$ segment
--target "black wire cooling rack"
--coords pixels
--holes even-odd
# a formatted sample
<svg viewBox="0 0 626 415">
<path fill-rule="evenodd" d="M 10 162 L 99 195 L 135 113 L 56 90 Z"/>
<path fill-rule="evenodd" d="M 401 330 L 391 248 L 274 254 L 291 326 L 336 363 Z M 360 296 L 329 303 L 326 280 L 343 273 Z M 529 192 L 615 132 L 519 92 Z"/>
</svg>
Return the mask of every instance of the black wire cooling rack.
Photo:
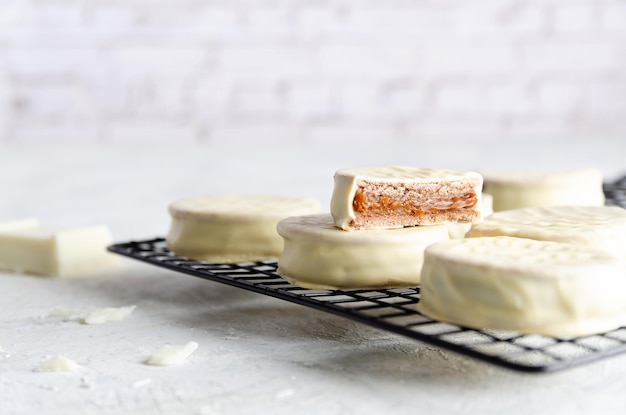
<svg viewBox="0 0 626 415">
<path fill-rule="evenodd" d="M 395 333 L 507 368 L 527 372 L 551 372 L 573 367 L 626 352 L 626 327 L 596 335 L 563 339 L 539 335 L 523 335 L 513 332 L 470 329 L 429 319 L 414 309 L 420 298 L 418 288 L 381 289 L 377 290 L 314 290 L 301 288 L 288 283 L 277 274 L 275 260 L 234 264 L 217 264 L 196 261 L 174 255 L 167 248 L 163 238 L 116 244 L 109 247 L 109 251 L 175 271 L 249 290 L 351 319 L 381 329 Z M 626 177 L 615 182 L 605 184 L 604 188 L 608 204 L 626 207 Z"/>
</svg>

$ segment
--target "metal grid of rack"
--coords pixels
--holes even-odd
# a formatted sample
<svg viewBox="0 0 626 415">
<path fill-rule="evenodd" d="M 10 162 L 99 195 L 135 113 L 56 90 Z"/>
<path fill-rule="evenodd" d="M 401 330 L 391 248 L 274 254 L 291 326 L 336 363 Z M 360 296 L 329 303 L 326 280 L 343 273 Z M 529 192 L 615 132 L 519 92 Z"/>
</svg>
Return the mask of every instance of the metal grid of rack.
<svg viewBox="0 0 626 415">
<path fill-rule="evenodd" d="M 540 335 L 522 335 L 518 333 L 487 330 L 474 330 L 430 319 L 417 312 L 415 307 L 420 299 L 419 288 L 410 288 L 367 290 L 317 290 L 305 289 L 290 284 L 276 274 L 276 260 L 233 264 L 218 264 L 196 261 L 174 255 L 168 250 L 164 240 L 160 238 L 151 240 L 116 244 L 109 247 L 110 251 L 164 268 L 241 288 L 313 308 L 347 318 L 507 368 L 529 372 L 549 372 L 573 367 L 626 352 L 626 327 L 593 336 L 562 339 Z M 613 183 L 605 184 L 607 203 L 626 207 L 626 177 Z"/>
</svg>

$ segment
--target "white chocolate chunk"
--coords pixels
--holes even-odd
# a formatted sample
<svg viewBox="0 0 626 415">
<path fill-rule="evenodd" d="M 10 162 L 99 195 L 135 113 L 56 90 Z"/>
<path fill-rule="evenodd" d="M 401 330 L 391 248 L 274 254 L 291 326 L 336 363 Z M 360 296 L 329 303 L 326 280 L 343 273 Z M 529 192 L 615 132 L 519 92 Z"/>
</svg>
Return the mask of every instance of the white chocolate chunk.
<svg viewBox="0 0 626 415">
<path fill-rule="evenodd" d="M 626 262 L 612 257 L 604 252 L 577 245 L 509 237 L 489 237 L 452 240 L 434 244 L 426 249 L 421 284 L 421 298 L 417 310 L 431 318 L 478 329 L 491 329 L 541 334 L 559 337 L 586 335 L 611 330 L 626 324 Z"/>
<path fill-rule="evenodd" d="M 74 361 L 66 357 L 60 355 L 46 361 L 35 370 L 41 372 L 74 372 L 78 371 L 82 367 Z"/>
<path fill-rule="evenodd" d="M 278 261 L 278 273 L 291 283 L 308 288 L 364 288 L 414 286 L 418 284 L 423 260 L 423 251 L 430 243 L 449 239 L 446 225 L 438 225 L 382 230 L 376 229 L 346 232 L 334 226 L 332 216 L 325 214 L 286 218 L 278 223 L 278 231 L 285 241 L 285 249 Z"/>
<path fill-rule="evenodd" d="M 406 166 L 389 166 L 385 167 L 357 168 L 338 170 L 334 176 L 334 186 L 331 202 L 331 213 L 336 226 L 345 230 L 360 229 L 389 228 L 420 225 L 429 225 L 449 221 L 472 222 L 480 217 L 480 203 L 482 184 L 482 176 L 473 172 L 462 173 L 443 169 L 421 168 Z M 368 200 L 384 200 L 361 205 L 366 211 L 374 206 L 375 213 L 365 213 L 355 211 L 355 203 L 359 206 L 357 195 Z M 464 202 L 455 200 L 460 196 L 464 196 L 470 194 L 474 202 L 466 209 L 453 209 L 454 204 Z M 386 213 L 377 214 L 380 209 Z"/>
<path fill-rule="evenodd" d="M 149 365 L 160 366 L 180 365 L 198 348 L 198 343 L 191 341 L 184 345 L 164 345 L 150 356 L 146 363 Z"/>
<path fill-rule="evenodd" d="M 38 221 L 33 219 L 0 224 L 0 268 L 18 273 L 28 273 L 40 275 L 62 277 L 75 277 L 111 269 L 118 264 L 117 258 L 105 250 L 111 242 L 111 236 L 106 226 L 96 226 L 80 228 L 65 228 L 40 225 Z"/>
<path fill-rule="evenodd" d="M 171 204 L 169 210 L 172 220 L 167 238 L 168 247 L 176 254 L 198 260 L 226 263 L 261 260 L 279 256 L 283 248 L 283 241 L 275 230 L 279 220 L 291 216 L 318 213 L 320 209 L 319 201 L 311 198 L 265 195 L 212 195 L 187 198 Z"/>
<path fill-rule="evenodd" d="M 526 208 L 496 212 L 480 223 L 473 224 L 467 237 L 496 236 L 511 236 L 532 239 L 576 244 L 592 248 L 600 249 L 617 257 L 626 257 L 626 210 L 622 208 L 613 206 L 562 206 L 558 207 L 544 207 Z"/>
<path fill-rule="evenodd" d="M 95 324 L 103 324 L 109 322 L 120 321 L 124 320 L 130 316 L 137 306 L 133 306 L 121 307 L 115 308 L 109 307 L 91 310 L 82 318 L 82 323 L 92 325 Z"/>
<path fill-rule="evenodd" d="M 484 191 L 494 195 L 494 211 L 498 211 L 528 207 L 573 205 L 588 206 L 603 206 L 605 201 L 602 172 L 591 168 L 578 170 L 546 173 L 532 172 L 499 172 L 483 173 L 484 179 Z"/>
</svg>

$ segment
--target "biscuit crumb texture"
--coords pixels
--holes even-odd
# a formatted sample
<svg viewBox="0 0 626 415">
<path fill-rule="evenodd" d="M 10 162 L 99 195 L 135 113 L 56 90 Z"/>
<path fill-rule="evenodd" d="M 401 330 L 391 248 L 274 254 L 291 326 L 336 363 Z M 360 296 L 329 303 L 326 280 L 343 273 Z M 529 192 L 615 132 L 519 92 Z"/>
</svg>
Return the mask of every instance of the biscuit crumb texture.
<svg viewBox="0 0 626 415">
<path fill-rule="evenodd" d="M 403 227 L 421 225 L 428 225 L 447 222 L 472 222 L 480 219 L 480 213 L 477 207 L 479 198 L 475 190 L 475 183 L 460 180 L 456 181 L 412 184 L 408 183 L 383 183 L 361 179 L 357 181 L 357 188 L 353 203 L 355 217 L 351 226 L 358 229 L 363 228 Z"/>
</svg>

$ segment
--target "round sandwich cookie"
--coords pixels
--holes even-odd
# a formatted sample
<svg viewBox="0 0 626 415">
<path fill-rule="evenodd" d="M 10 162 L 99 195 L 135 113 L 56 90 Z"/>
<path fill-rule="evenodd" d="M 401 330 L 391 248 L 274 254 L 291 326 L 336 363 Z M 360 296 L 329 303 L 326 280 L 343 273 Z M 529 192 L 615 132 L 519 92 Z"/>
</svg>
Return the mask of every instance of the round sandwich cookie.
<svg viewBox="0 0 626 415">
<path fill-rule="evenodd" d="M 602 250 L 614 256 L 622 258 L 626 257 L 626 209 L 614 206 L 559 206 L 557 207 L 546 207 L 524 208 L 497 212 L 484 219 L 481 223 L 473 224 L 467 235 L 469 237 L 496 236 L 509 236 L 539 240 L 569 243 Z"/>
<path fill-rule="evenodd" d="M 315 199 L 310 198 L 273 195 L 207 195 L 187 198 L 172 203 L 169 207 L 171 223 L 166 240 L 169 249 L 175 254 L 197 260 L 220 263 L 231 263 L 262 260 L 279 256 L 283 249 L 283 240 L 276 231 L 277 222 L 289 216 L 319 213 L 321 204 Z"/>
<path fill-rule="evenodd" d="M 414 286 L 419 285 L 424 249 L 434 242 L 449 239 L 447 226 L 437 225 L 383 230 L 379 229 L 363 230 L 356 232 L 346 232 L 336 227 L 330 214 L 322 214 L 287 218 L 279 222 L 277 229 L 285 243 L 284 250 L 278 261 L 278 273 L 289 282 L 302 287 L 320 289 L 383 288 Z"/>
<path fill-rule="evenodd" d="M 602 174 L 599 170 L 589 168 L 577 170 L 545 173 L 535 172 L 501 172 L 483 173 L 484 181 L 483 191 L 493 195 L 493 208 L 496 212 L 505 210 L 530 207 L 572 205 L 589 206 L 602 206 L 605 202 L 605 196 L 603 190 L 603 179 Z"/>
<path fill-rule="evenodd" d="M 502 236 L 451 240 L 433 244 L 426 249 L 420 287 L 421 299 L 417 307 L 419 312 L 434 319 L 472 328 L 501 330 L 561 337 L 588 335 L 613 330 L 626 324 L 626 263 L 602 251 L 577 245 Z"/>
</svg>

